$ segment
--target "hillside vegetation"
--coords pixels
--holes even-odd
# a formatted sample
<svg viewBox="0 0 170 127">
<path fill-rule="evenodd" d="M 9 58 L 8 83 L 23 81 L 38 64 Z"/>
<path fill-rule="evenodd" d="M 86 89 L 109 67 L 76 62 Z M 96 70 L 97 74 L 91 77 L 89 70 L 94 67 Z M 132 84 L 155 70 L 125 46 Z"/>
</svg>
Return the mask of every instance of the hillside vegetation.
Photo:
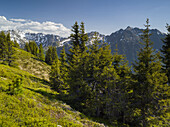
<svg viewBox="0 0 170 127">
<path fill-rule="evenodd" d="M 12 126 L 10 127 L 23 126 L 43 126 L 45 127 L 50 126 L 54 127 L 59 125 L 68 127 L 75 126 L 92 126 L 101 127 L 105 125 L 94 122 L 90 120 L 84 115 L 79 112 L 74 110 L 68 105 L 64 103 L 58 99 L 58 93 L 50 89 L 48 78 L 48 74 L 50 67 L 43 62 L 36 59 L 36 56 L 34 56 L 29 53 L 19 49 L 14 49 L 17 50 L 17 55 L 18 59 L 17 60 L 19 64 L 18 68 L 14 68 L 6 65 L 0 64 L 0 121 L 0 127 L 5 127 Z M 17 78 L 21 78 L 22 76 L 22 80 L 21 93 L 12 95 L 9 90 L 9 84 Z"/>
<path fill-rule="evenodd" d="M 48 75 L 50 71 L 50 66 L 48 65 L 44 62 L 39 60 L 37 56 L 36 58 L 36 56 L 29 53 L 23 50 L 21 50 L 16 48 L 17 52 L 16 53 L 18 57 L 17 62 L 19 63 L 19 67 L 20 69 L 28 72 L 32 74 L 37 76 L 39 78 L 44 79 L 48 81 L 49 79 L 49 75 Z"/>
</svg>

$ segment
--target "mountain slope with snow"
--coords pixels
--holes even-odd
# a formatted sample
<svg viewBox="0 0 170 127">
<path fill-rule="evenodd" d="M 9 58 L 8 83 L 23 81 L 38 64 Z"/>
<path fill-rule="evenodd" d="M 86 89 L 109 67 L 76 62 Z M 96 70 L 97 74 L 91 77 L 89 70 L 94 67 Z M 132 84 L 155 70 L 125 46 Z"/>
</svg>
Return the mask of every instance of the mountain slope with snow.
<svg viewBox="0 0 170 127">
<path fill-rule="evenodd" d="M 103 41 L 109 44 L 110 44 L 112 52 L 114 52 L 116 48 L 116 44 L 117 45 L 119 54 L 123 54 L 126 55 L 127 59 L 129 62 L 130 63 L 135 61 L 137 57 L 137 52 L 139 51 L 142 46 L 142 45 L 138 43 L 142 41 L 141 37 L 143 29 L 129 27 L 129 25 L 125 30 L 121 29 L 115 32 L 110 35 L 106 36 L 101 34 L 97 32 L 97 35 L 100 43 L 104 42 Z M 10 32 L 12 40 L 16 40 L 20 45 L 22 47 L 24 47 L 24 44 L 29 41 L 32 40 L 36 42 L 38 46 L 41 42 L 43 46 L 46 51 L 48 48 L 48 46 L 56 46 L 58 55 L 65 44 L 66 52 L 68 52 L 68 49 L 71 48 L 71 41 L 69 37 L 66 38 L 51 34 L 33 33 L 25 33 L 21 31 L 17 30 L 18 31 L 11 30 L 7 32 Z M 158 50 L 161 49 L 163 42 L 162 44 L 162 39 L 164 39 L 166 34 L 163 33 L 156 29 L 151 29 L 150 32 L 152 34 L 150 40 L 155 43 L 154 44 L 153 47 Z M 94 33 L 96 32 L 89 32 L 91 33 L 86 33 L 88 34 L 89 40 L 86 44 L 86 45 L 90 45 L 93 43 L 94 39 Z"/>
</svg>

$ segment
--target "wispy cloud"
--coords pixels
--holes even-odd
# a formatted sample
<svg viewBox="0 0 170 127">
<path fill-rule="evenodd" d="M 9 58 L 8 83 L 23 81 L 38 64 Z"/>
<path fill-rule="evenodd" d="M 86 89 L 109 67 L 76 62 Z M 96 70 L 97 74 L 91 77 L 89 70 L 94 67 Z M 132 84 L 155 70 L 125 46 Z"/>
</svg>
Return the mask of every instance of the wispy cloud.
<svg viewBox="0 0 170 127">
<path fill-rule="evenodd" d="M 20 30 L 24 32 L 36 33 L 53 34 L 58 35 L 64 37 L 68 37 L 70 35 L 71 31 L 71 30 L 67 28 L 62 24 L 48 21 L 40 23 L 40 22 L 33 21 L 24 19 L 6 19 L 6 17 L 2 16 L 0 16 L 0 30 Z"/>
<path fill-rule="evenodd" d="M 10 21 L 19 22 L 25 22 L 30 20 L 20 19 L 10 19 Z"/>
</svg>

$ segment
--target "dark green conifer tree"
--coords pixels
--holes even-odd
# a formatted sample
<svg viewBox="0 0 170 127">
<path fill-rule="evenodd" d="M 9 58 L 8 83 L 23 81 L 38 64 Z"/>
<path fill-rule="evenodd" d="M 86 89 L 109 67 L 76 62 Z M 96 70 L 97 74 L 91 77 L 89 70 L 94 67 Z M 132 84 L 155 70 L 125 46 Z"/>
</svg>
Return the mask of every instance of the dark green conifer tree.
<svg viewBox="0 0 170 127">
<path fill-rule="evenodd" d="M 27 41 L 25 44 L 24 50 L 28 52 L 31 52 L 29 45 L 29 43 Z"/>
<path fill-rule="evenodd" d="M 8 43 L 7 42 L 5 33 L 2 31 L 0 34 L 0 58 L 1 60 L 6 61 L 7 60 L 8 48 Z"/>
<path fill-rule="evenodd" d="M 170 27 L 167 23 L 167 28 L 168 32 L 164 41 L 163 40 L 164 44 L 162 47 L 162 50 L 161 50 L 163 54 L 163 65 L 164 63 L 163 68 L 167 74 L 168 80 L 169 85 L 170 83 Z"/>
<path fill-rule="evenodd" d="M 86 48 L 86 44 L 88 40 L 88 36 L 85 32 L 84 24 L 85 23 L 81 22 L 80 29 L 80 43 L 81 47 L 80 45 L 82 53 L 83 51 L 88 50 Z"/>
<path fill-rule="evenodd" d="M 62 88 L 63 84 L 62 80 L 61 80 L 60 67 L 61 64 L 59 59 L 57 57 L 54 62 L 53 60 L 53 62 L 51 67 L 50 78 L 51 87 L 55 90 L 60 93 L 62 92 Z"/>
<path fill-rule="evenodd" d="M 54 60 L 58 59 L 57 51 L 56 47 L 52 47 L 52 52 L 51 57 L 52 55 L 52 61 L 56 61 Z"/>
<path fill-rule="evenodd" d="M 108 86 L 107 94 L 106 107 L 106 116 L 108 117 L 109 121 L 117 121 L 124 124 L 130 123 L 130 117 L 133 112 L 132 113 L 131 106 L 131 98 L 133 91 L 130 84 L 131 84 L 131 74 L 130 67 L 128 67 L 128 63 L 123 55 L 119 55 L 118 52 L 117 48 L 116 47 L 116 51 L 113 55 L 113 57 L 112 64 L 115 70 L 117 76 L 114 77 L 116 77 L 114 81 L 114 79 L 111 80 L 112 84 Z"/>
<path fill-rule="evenodd" d="M 65 92 L 68 92 L 69 86 L 67 82 L 68 80 L 68 68 L 67 57 L 65 51 L 65 46 L 63 46 L 63 47 L 60 54 L 60 59 L 59 59 L 61 63 L 60 68 L 60 73 L 62 78 L 63 86 L 63 90 L 65 90 Z"/>
<path fill-rule="evenodd" d="M 152 124 L 158 125 L 161 120 L 162 115 L 165 113 L 167 99 L 166 101 L 167 95 L 167 84 L 164 84 L 167 82 L 167 78 L 165 74 L 166 73 L 162 73 L 161 68 L 162 68 L 159 53 L 155 53 L 152 46 L 153 44 L 150 40 L 150 36 L 149 29 L 150 25 L 149 24 L 149 19 L 147 19 L 145 27 L 147 28 L 143 31 L 142 40 L 143 38 L 143 44 L 142 42 L 140 43 L 144 45 L 144 49 L 142 47 L 138 55 L 138 60 L 134 65 L 134 72 L 135 72 L 134 76 L 136 81 L 135 82 L 134 89 L 133 91 L 135 100 L 134 103 L 136 105 L 136 109 L 138 113 L 136 117 L 138 118 L 135 121 L 138 123 L 134 126 L 143 126 L 141 127 L 153 126 Z"/>
<path fill-rule="evenodd" d="M 79 26 L 77 22 L 75 22 L 75 23 L 72 27 L 72 32 L 73 32 L 70 37 L 71 39 L 73 48 L 81 47 L 80 46 L 80 35 Z"/>
<path fill-rule="evenodd" d="M 20 48 L 20 47 L 16 40 L 14 40 L 14 47 L 19 48 Z"/>
<path fill-rule="evenodd" d="M 82 110 L 82 106 L 84 105 L 84 100 L 86 100 L 86 97 L 85 97 L 87 94 L 86 95 L 84 94 L 86 90 L 85 89 L 87 85 L 88 84 L 84 81 L 85 75 L 85 62 L 87 51 L 86 52 L 87 46 L 86 48 L 84 44 L 84 51 L 80 50 L 82 49 L 81 40 L 84 40 L 82 39 L 81 39 L 79 27 L 78 23 L 76 22 L 72 28 L 73 33 L 71 35 L 72 47 L 69 51 L 69 54 L 67 54 L 68 62 L 69 66 L 68 70 L 69 70 L 68 80 L 68 84 L 70 87 L 69 91 L 70 97 L 70 101 L 71 99 L 74 105 L 76 109 L 77 107 L 80 110 Z M 82 37 L 84 36 L 83 34 Z M 84 41 L 85 43 L 85 40 Z"/>
<path fill-rule="evenodd" d="M 15 42 L 11 41 L 10 37 L 10 33 L 8 33 L 7 36 L 8 52 L 8 60 L 7 61 L 9 66 L 17 66 L 17 63 L 15 62 L 17 58 L 15 49 L 14 48 L 14 43 Z"/>
<path fill-rule="evenodd" d="M 38 51 L 39 53 L 38 48 L 38 47 L 36 43 L 34 42 L 36 41 L 30 41 L 29 44 L 30 52 L 34 55 L 38 56 Z"/>
<path fill-rule="evenodd" d="M 106 97 L 109 95 L 109 89 L 113 83 L 114 83 L 117 78 L 117 75 L 113 65 L 112 64 L 112 56 L 110 48 L 110 46 L 105 43 L 100 47 L 99 44 L 99 42 L 97 34 L 95 33 L 93 44 L 90 48 L 89 51 L 90 54 L 88 58 L 87 65 L 87 76 L 88 74 L 86 81 L 87 82 L 89 87 L 90 87 L 88 93 L 87 91 L 89 98 L 87 99 L 86 106 L 86 110 L 90 113 L 89 115 L 100 117 L 106 117 L 108 114 L 105 108 L 107 106 L 108 108 L 107 103 L 108 101 Z"/>
<path fill-rule="evenodd" d="M 46 52 L 45 61 L 47 64 L 52 65 L 52 60 L 53 62 L 52 57 L 52 46 L 49 46 L 47 51 Z"/>
<path fill-rule="evenodd" d="M 43 49 L 42 42 L 39 46 L 39 58 L 42 62 L 43 61 L 45 60 L 44 50 Z"/>
</svg>

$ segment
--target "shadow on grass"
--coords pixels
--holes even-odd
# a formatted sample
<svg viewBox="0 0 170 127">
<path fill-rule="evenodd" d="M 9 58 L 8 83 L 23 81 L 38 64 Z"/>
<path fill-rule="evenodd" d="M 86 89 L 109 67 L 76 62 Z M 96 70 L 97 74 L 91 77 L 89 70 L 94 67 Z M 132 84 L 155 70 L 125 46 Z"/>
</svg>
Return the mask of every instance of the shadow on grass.
<svg viewBox="0 0 170 127">
<path fill-rule="evenodd" d="M 56 99 L 57 98 L 57 94 L 50 93 L 44 90 L 40 89 L 36 90 L 31 88 L 25 87 L 24 88 L 34 92 L 39 93 L 45 97 L 46 97 L 50 100 Z"/>
<path fill-rule="evenodd" d="M 40 58 L 30 57 L 33 59 L 39 61 L 43 63 L 46 63 L 48 65 L 45 61 L 38 59 Z"/>
<path fill-rule="evenodd" d="M 45 85 L 49 85 L 50 83 L 47 81 L 43 79 L 38 78 L 33 76 L 31 76 L 30 79 L 35 82 L 39 82 Z"/>
<path fill-rule="evenodd" d="M 31 88 L 25 87 L 24 88 L 34 92 L 39 93 L 45 97 L 46 97 L 50 100 L 58 100 L 63 102 L 67 104 L 68 105 L 70 105 L 73 110 L 74 112 L 74 110 L 77 111 L 82 112 L 80 111 L 73 106 L 72 103 L 68 102 L 68 98 L 67 97 L 69 96 L 62 96 L 64 95 L 50 93 L 44 90 L 40 89 L 36 90 Z M 88 114 L 84 113 L 85 114 L 81 113 L 80 116 L 82 118 L 88 118 L 88 119 L 96 122 L 103 123 L 106 125 L 110 125 L 108 121 L 105 119 L 104 119 L 93 117 L 88 116 Z"/>
</svg>

